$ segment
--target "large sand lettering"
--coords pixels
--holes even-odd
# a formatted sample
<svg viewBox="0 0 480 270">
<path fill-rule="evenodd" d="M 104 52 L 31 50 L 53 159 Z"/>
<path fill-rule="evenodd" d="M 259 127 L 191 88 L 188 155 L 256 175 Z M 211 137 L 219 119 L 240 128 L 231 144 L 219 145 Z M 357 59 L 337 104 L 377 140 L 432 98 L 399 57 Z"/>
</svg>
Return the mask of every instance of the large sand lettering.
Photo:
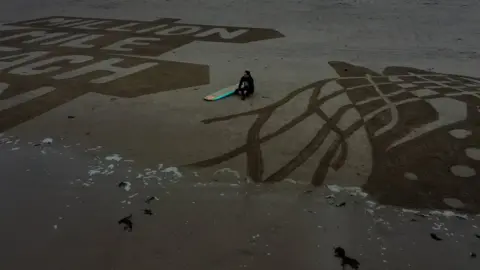
<svg viewBox="0 0 480 270">
<path fill-rule="evenodd" d="M 77 18 L 71 17 L 49 17 L 4 25 L 0 25 L 0 100 L 9 99 L 8 106 L 0 106 L 0 132 L 7 130 L 89 92 L 93 92 L 120 97 L 130 98 L 143 95 L 201 85 L 209 83 L 209 68 L 205 65 L 160 60 L 160 55 L 196 41 L 243 43 L 283 37 L 280 33 L 274 30 L 266 29 L 183 24 L 177 19 L 162 19 L 150 22 Z M 30 99 L 21 98 L 28 92 Z"/>
</svg>

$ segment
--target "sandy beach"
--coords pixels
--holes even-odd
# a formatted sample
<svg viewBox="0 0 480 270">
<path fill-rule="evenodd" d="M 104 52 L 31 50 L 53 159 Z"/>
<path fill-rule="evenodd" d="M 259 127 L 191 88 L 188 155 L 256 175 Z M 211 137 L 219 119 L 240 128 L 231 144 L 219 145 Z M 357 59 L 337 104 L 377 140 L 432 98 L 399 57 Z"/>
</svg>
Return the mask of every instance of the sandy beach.
<svg viewBox="0 0 480 270">
<path fill-rule="evenodd" d="M 360 262 L 359 269 L 478 269 L 480 264 L 475 254 L 480 253 L 480 175 L 480 88 L 478 30 L 480 6 L 475 1 L 417 0 L 228 1 L 172 0 L 125 1 L 8 0 L 0 3 L 0 188 L 1 269 L 103 269 L 342 269 L 342 259 L 334 256 L 334 247 L 342 247 L 348 256 Z M 236 95 L 209 103 L 202 98 L 222 88 L 237 84 L 244 71 L 249 70 L 255 80 L 255 94 L 243 101 Z"/>
</svg>

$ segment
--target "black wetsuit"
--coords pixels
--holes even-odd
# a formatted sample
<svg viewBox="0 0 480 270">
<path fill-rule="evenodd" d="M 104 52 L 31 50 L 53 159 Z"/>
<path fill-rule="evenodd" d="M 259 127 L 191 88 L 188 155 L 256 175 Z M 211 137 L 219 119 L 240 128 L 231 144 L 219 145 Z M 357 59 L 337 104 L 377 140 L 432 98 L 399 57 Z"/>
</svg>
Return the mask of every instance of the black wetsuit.
<svg viewBox="0 0 480 270">
<path fill-rule="evenodd" d="M 239 85 L 237 90 L 238 94 L 242 95 L 243 96 L 248 96 L 254 93 L 254 81 L 252 77 L 251 76 L 245 77 L 247 76 L 242 76 L 242 78 L 240 80 Z"/>
</svg>

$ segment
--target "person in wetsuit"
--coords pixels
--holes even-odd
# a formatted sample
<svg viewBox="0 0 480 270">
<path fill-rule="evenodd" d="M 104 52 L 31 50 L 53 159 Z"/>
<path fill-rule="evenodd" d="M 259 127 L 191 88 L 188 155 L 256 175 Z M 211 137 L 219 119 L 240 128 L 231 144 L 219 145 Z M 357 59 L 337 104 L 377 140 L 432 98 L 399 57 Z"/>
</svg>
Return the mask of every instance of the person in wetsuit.
<svg viewBox="0 0 480 270">
<path fill-rule="evenodd" d="M 254 82 L 253 78 L 248 70 L 247 70 L 241 78 L 238 87 L 236 91 L 238 95 L 240 95 L 242 99 L 243 100 L 254 93 Z"/>
</svg>

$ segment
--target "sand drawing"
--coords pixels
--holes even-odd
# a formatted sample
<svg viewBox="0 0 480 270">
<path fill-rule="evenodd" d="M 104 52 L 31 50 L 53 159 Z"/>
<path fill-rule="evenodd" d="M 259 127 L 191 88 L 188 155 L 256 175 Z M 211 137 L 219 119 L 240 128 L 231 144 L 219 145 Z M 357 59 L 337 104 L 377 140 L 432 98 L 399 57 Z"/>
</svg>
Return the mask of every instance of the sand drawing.
<svg viewBox="0 0 480 270">
<path fill-rule="evenodd" d="M 246 172 L 254 182 L 268 183 L 282 181 L 313 156 L 325 142 L 330 133 L 336 137 L 311 171 L 310 181 L 315 186 L 323 185 L 330 174 L 348 166 L 349 151 L 356 146 L 348 141 L 354 133 L 363 132 L 372 148 L 368 181 L 362 187 L 383 203 L 398 204 L 414 207 L 446 207 L 442 199 L 462 195 L 461 201 L 478 205 L 477 198 L 480 193 L 480 183 L 473 183 L 472 179 L 480 169 L 480 144 L 477 138 L 479 133 L 480 79 L 466 76 L 439 73 L 406 67 L 388 67 L 381 73 L 362 67 L 343 62 L 329 62 L 330 66 L 338 73 L 339 77 L 321 80 L 295 90 L 279 100 L 262 108 L 238 114 L 218 117 L 204 120 L 205 124 L 225 121 L 247 116 L 257 116 L 249 130 L 244 144 L 221 155 L 197 162 L 191 165 L 203 167 L 213 166 L 244 154 L 247 160 Z M 265 175 L 262 147 L 274 138 L 285 133 L 312 115 L 320 118 L 318 131 L 302 149 L 287 162 L 279 165 L 273 173 Z M 310 92 L 308 103 L 295 117 L 274 131 L 261 136 L 261 129 L 278 109 L 304 92 Z"/>
</svg>

